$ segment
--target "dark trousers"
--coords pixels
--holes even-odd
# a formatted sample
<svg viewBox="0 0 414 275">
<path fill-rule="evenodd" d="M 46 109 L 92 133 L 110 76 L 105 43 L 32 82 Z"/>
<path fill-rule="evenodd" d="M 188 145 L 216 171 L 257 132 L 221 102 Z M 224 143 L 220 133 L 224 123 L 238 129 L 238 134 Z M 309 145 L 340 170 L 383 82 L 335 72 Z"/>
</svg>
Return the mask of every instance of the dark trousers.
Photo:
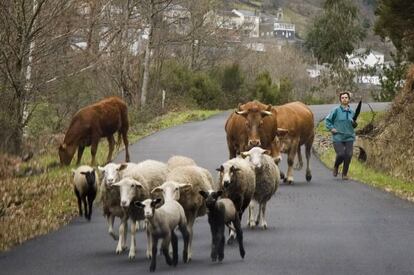
<svg viewBox="0 0 414 275">
<path fill-rule="evenodd" d="M 336 153 L 335 168 L 338 168 L 343 162 L 343 166 L 342 173 L 343 175 L 347 175 L 350 163 L 352 158 L 353 152 L 353 141 L 350 141 L 346 142 L 335 142 L 333 143 L 334 149 Z"/>
</svg>

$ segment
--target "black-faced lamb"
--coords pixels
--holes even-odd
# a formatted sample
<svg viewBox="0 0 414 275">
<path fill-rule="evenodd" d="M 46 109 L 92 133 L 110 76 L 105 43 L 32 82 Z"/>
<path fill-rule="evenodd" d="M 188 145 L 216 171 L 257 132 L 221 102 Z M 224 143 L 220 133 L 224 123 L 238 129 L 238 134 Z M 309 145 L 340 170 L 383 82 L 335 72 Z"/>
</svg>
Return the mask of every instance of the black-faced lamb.
<svg viewBox="0 0 414 275">
<path fill-rule="evenodd" d="M 219 173 L 219 190 L 223 190 L 223 197 L 231 199 L 233 202 L 239 215 L 240 220 L 242 219 L 242 215 L 247 207 L 248 207 L 255 191 L 256 185 L 256 178 L 253 166 L 247 160 L 237 157 L 224 162 L 220 167 L 216 169 Z M 230 245 L 234 240 L 235 234 L 232 230 L 228 242 Z"/>
<path fill-rule="evenodd" d="M 186 216 L 183 208 L 176 200 L 166 200 L 162 206 L 158 208 L 155 207 L 162 201 L 158 198 L 156 199 L 147 199 L 141 202 L 136 200 L 135 205 L 141 208 L 144 210 L 144 215 L 148 223 L 147 231 L 150 232 L 152 257 L 150 267 L 151 272 L 155 271 L 156 267 L 156 260 L 158 241 L 159 239 L 163 239 L 161 246 L 161 250 L 165 257 L 167 264 L 170 265 L 176 266 L 178 262 L 178 240 L 174 230 L 178 227 L 182 234 L 184 243 L 183 254 L 183 261 L 188 262 L 188 253 L 189 233 L 187 230 L 187 225 Z M 171 242 L 173 250 L 173 256 L 171 260 L 169 252 L 169 246 Z"/>
<path fill-rule="evenodd" d="M 175 200 L 179 202 L 184 209 L 187 219 L 187 228 L 190 234 L 188 254 L 188 259 L 191 260 L 192 256 L 193 225 L 197 217 L 202 216 L 206 214 L 206 207 L 204 203 L 203 198 L 199 195 L 199 191 L 207 191 L 213 189 L 212 185 L 213 185 L 211 174 L 208 176 L 208 170 L 197 166 L 181 166 L 172 170 L 167 176 L 166 182 L 152 191 L 152 193 L 162 193 L 165 201 Z"/>
<path fill-rule="evenodd" d="M 267 229 L 267 223 L 265 217 L 266 205 L 267 203 L 275 193 L 278 187 L 280 179 L 280 171 L 278 167 L 275 163 L 272 157 L 268 154 L 269 152 L 259 147 L 255 147 L 246 152 L 242 152 L 242 156 L 246 157 L 255 168 L 256 180 L 256 186 L 253 198 L 255 200 L 250 203 L 249 210 L 249 216 L 248 225 L 252 228 L 260 224 L 263 229 Z M 258 212 L 255 220 L 253 215 L 254 211 L 254 201 L 258 203 Z"/>
<path fill-rule="evenodd" d="M 224 257 L 225 231 L 225 225 L 230 226 L 231 222 L 235 229 L 239 247 L 239 251 L 242 258 L 244 258 L 245 254 L 243 243 L 243 233 L 241 228 L 240 219 L 233 202 L 227 198 L 218 199 L 222 194 L 221 190 L 216 192 L 211 190 L 209 192 L 201 191 L 198 192 L 205 200 L 206 206 L 208 210 L 208 220 L 210 227 L 212 238 L 211 258 L 213 262 L 217 260 L 222 261 Z"/>
<path fill-rule="evenodd" d="M 79 213 L 80 217 L 83 215 L 82 206 L 83 201 L 85 219 L 86 218 L 89 222 L 91 219 L 93 202 L 95 199 L 97 192 L 97 176 L 95 171 L 91 166 L 83 165 L 72 171 L 73 175 L 73 179 L 74 191 L 77 198 Z"/>
</svg>

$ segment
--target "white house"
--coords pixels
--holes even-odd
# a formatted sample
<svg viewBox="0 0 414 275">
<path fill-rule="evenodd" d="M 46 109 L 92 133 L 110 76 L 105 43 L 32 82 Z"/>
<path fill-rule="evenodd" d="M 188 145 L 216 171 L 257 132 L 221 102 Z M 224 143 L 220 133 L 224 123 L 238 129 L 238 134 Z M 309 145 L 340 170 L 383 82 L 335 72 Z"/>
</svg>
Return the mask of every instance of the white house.
<svg viewBox="0 0 414 275">
<path fill-rule="evenodd" d="M 259 37 L 259 30 L 260 18 L 258 14 L 254 11 L 242 10 L 238 10 L 234 9 L 230 12 L 223 12 L 218 21 L 219 21 L 219 27 L 225 29 L 238 30 L 242 30 L 246 36 L 255 38 Z"/>
<path fill-rule="evenodd" d="M 283 22 L 275 22 L 274 25 L 274 36 L 277 38 L 292 40 L 295 39 L 295 24 Z"/>
<path fill-rule="evenodd" d="M 361 69 L 369 69 L 384 65 L 384 54 L 381 53 L 373 50 L 368 50 L 364 48 L 361 48 L 356 50 L 352 53 L 353 54 L 347 55 L 348 63 L 348 69 L 354 70 Z"/>
</svg>

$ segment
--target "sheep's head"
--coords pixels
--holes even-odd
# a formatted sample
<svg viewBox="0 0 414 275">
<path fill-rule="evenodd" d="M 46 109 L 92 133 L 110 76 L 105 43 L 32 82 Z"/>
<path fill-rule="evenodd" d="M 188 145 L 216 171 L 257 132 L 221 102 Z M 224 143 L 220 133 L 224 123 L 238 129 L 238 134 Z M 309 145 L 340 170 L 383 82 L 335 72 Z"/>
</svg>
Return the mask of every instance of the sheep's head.
<svg viewBox="0 0 414 275">
<path fill-rule="evenodd" d="M 224 193 L 221 190 L 216 192 L 212 190 L 210 190 L 207 192 L 206 192 L 202 190 L 198 192 L 205 200 L 207 208 L 209 208 L 210 209 L 214 207 L 217 201 L 217 199 Z"/>
<path fill-rule="evenodd" d="M 91 187 L 95 185 L 96 181 L 95 169 L 94 171 L 94 169 L 90 170 L 92 171 L 80 172 L 80 174 L 84 175 L 86 179 L 87 185 Z"/>
<path fill-rule="evenodd" d="M 162 200 L 159 198 L 155 199 L 147 199 L 141 202 L 139 201 L 134 202 L 134 204 L 135 206 L 143 209 L 145 218 L 151 218 L 154 216 L 155 208 L 160 204 Z"/>
<path fill-rule="evenodd" d="M 98 166 L 99 171 L 102 173 L 102 182 L 108 187 L 112 186 L 114 183 L 120 180 L 120 171 L 126 168 L 127 164 L 125 163 L 121 164 L 109 163 L 104 166 L 105 167 Z"/>
<path fill-rule="evenodd" d="M 162 193 L 163 197 L 165 201 L 172 200 L 176 200 L 177 202 L 180 198 L 180 192 L 185 192 L 193 187 L 192 186 L 191 184 L 180 183 L 173 181 L 167 181 L 162 184 L 162 185 L 155 188 L 151 191 L 152 194 L 161 193 Z"/>
<path fill-rule="evenodd" d="M 237 176 L 237 172 L 241 169 L 237 167 L 236 166 L 225 163 L 215 170 L 219 171 L 220 185 L 221 186 L 225 189 L 226 189 L 230 188 L 232 183 L 234 183 Z"/>
<path fill-rule="evenodd" d="M 115 186 L 119 186 L 120 190 L 120 206 L 126 208 L 128 208 L 136 196 L 138 196 L 139 192 L 144 188 L 142 184 L 134 179 L 129 177 L 127 177 L 122 179 L 118 182 L 112 185 Z"/>
<path fill-rule="evenodd" d="M 256 169 L 260 169 L 262 167 L 263 163 L 263 155 L 266 154 L 270 154 L 270 151 L 264 149 L 259 147 L 254 147 L 248 151 L 244 152 L 241 153 L 242 157 L 246 158 Z"/>
</svg>

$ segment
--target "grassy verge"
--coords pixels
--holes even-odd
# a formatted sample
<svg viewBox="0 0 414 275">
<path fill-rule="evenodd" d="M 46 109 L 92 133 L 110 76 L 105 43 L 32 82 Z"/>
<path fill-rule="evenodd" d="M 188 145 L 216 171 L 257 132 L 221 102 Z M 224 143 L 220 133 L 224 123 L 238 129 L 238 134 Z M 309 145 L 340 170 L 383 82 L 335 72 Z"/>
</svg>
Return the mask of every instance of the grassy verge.
<svg viewBox="0 0 414 275">
<path fill-rule="evenodd" d="M 4 251 L 29 239 L 45 234 L 66 224 L 77 214 L 77 206 L 72 187 L 71 169 L 76 166 L 72 163 L 72 166 L 51 168 L 45 173 L 35 176 L 20 178 L 11 178 L 0 181 L 0 251 Z M 129 136 L 131 144 L 141 138 L 157 131 L 190 121 L 203 120 L 219 112 L 217 111 L 208 111 L 195 110 L 183 112 L 166 114 L 153 120 L 148 123 L 135 125 L 131 128 Z M 45 153 L 25 164 L 29 166 L 46 167 L 52 163 L 58 162 L 57 149 L 53 148 L 46 148 Z M 107 144 L 103 139 L 99 145 L 97 157 L 97 162 L 102 165 L 106 159 L 108 148 Z M 90 150 L 86 149 L 82 162 L 90 164 Z"/>
<path fill-rule="evenodd" d="M 377 170 L 360 162 L 354 157 L 351 163 L 348 175 L 353 179 L 370 185 L 392 193 L 400 197 L 414 202 L 414 182 L 410 182 L 404 181 Z M 315 146 L 317 153 L 324 164 L 332 170 L 335 158 L 335 153 L 332 147 L 326 148 Z M 319 139 L 330 138 L 330 133 L 326 131 L 324 123 L 323 122 L 318 125 L 316 133 Z M 361 113 L 359 120 L 359 124 L 358 128 L 363 128 L 367 123 L 371 121 L 372 115 L 371 113 Z M 377 118 L 383 114 L 379 113 L 379 116 L 377 113 Z"/>
</svg>

